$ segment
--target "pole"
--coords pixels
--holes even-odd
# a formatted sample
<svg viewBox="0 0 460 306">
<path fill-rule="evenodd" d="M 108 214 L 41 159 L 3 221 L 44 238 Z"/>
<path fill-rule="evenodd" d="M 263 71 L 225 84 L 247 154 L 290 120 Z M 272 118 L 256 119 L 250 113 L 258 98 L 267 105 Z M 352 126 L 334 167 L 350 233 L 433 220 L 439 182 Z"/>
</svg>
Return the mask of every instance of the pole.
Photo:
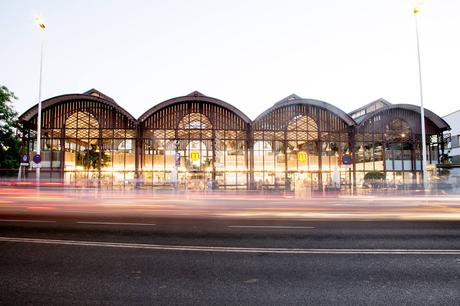
<svg viewBox="0 0 460 306">
<path fill-rule="evenodd" d="M 420 45 L 419 28 L 418 15 L 419 11 L 418 9 L 414 9 L 415 22 L 416 34 L 417 48 L 418 60 L 419 80 L 420 102 L 420 106 L 421 112 L 420 110 L 422 141 L 422 158 L 423 186 L 425 191 L 428 187 L 427 161 L 426 158 L 427 153 L 426 142 L 425 119 L 424 113 L 423 96 L 422 70 L 421 67 L 421 58 Z"/>
<path fill-rule="evenodd" d="M 42 32 L 41 35 L 40 63 L 39 84 L 38 107 L 37 130 L 37 147 L 36 154 L 40 155 L 41 153 L 41 135 L 42 107 L 42 97 L 41 99 L 42 93 L 42 78 L 43 62 L 44 40 L 45 36 L 44 35 L 44 26 L 40 26 Z M 36 168 L 36 180 L 38 184 L 40 180 L 40 166 L 39 166 L 37 167 Z"/>
</svg>

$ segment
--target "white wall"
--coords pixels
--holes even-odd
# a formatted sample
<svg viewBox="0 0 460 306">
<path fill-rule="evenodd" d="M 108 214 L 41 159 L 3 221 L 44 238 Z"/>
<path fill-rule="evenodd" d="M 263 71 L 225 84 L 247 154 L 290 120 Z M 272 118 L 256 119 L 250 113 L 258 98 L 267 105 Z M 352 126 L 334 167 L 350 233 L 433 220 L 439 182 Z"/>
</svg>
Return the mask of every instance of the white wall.
<svg viewBox="0 0 460 306">
<path fill-rule="evenodd" d="M 451 143 L 450 145 L 451 151 L 449 155 L 453 157 L 453 162 L 456 163 L 460 163 L 460 110 L 443 117 L 444 120 L 450 125 L 451 129 L 450 134 L 451 132 Z"/>
</svg>

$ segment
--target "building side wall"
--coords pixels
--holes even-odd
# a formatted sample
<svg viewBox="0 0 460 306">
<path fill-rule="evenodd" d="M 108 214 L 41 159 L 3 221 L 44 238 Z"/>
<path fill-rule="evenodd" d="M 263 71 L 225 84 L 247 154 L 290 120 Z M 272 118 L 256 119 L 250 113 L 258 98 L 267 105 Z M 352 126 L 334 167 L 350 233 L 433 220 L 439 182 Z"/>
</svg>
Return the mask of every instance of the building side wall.
<svg viewBox="0 0 460 306">
<path fill-rule="evenodd" d="M 452 163 L 456 164 L 460 164 L 460 111 L 457 111 L 444 117 L 442 118 L 450 125 L 451 129 L 450 133 L 451 137 L 451 142 L 449 147 L 450 151 L 449 155 L 451 158 Z"/>
</svg>

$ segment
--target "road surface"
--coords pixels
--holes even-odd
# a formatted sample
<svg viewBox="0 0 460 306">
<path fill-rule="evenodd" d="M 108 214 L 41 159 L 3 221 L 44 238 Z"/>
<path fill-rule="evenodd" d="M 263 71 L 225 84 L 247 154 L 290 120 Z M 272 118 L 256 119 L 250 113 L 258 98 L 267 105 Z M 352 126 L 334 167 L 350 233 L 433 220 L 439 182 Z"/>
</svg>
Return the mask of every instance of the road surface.
<svg viewBox="0 0 460 306">
<path fill-rule="evenodd" d="M 25 211 L 15 212 L 10 210 L 0 214 L 0 305 L 264 305 L 460 305 L 460 221 L 382 221 L 307 220 L 248 218 L 202 218 L 195 216 L 116 215 L 56 213 L 40 214 Z"/>
</svg>

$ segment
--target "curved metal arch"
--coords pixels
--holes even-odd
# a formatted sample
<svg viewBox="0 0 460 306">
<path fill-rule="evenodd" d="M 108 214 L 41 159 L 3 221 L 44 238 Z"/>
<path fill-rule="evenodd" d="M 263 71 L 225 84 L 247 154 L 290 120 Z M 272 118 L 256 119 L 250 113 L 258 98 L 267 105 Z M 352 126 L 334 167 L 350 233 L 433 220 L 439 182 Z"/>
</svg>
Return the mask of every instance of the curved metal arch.
<svg viewBox="0 0 460 306">
<path fill-rule="evenodd" d="M 391 123 L 392 125 L 394 122 L 399 120 L 400 121 L 407 125 L 407 126 L 411 131 L 412 134 L 412 128 L 407 120 L 401 117 L 396 117 L 394 118 L 393 118 L 386 123 L 385 128 L 385 130 L 386 128 L 387 130 Z"/>
<path fill-rule="evenodd" d="M 394 135 L 396 134 L 399 136 L 395 138 L 409 140 L 410 138 L 414 133 L 413 128 L 408 121 L 400 117 L 396 117 L 388 121 L 385 125 L 384 130 L 384 134 L 387 141 L 390 140 L 394 140 Z M 408 134 L 405 133 L 399 134 L 401 131 L 396 129 L 395 124 L 393 123 L 397 122 L 398 120 L 402 125 L 402 129 L 407 128 Z"/>
<path fill-rule="evenodd" d="M 85 94 L 67 94 L 53 97 L 43 101 L 42 104 L 42 111 L 55 105 L 62 103 L 74 101 L 78 100 L 79 101 L 83 100 L 84 101 L 92 101 L 101 103 L 109 105 L 113 107 L 119 111 L 130 119 L 136 122 L 136 119 L 128 112 L 123 108 L 113 101 L 108 99 L 105 99 L 91 95 Z M 28 121 L 32 119 L 38 112 L 38 103 L 22 114 L 19 118 L 20 121 Z"/>
<path fill-rule="evenodd" d="M 203 128 L 202 127 L 202 121 L 200 121 L 200 127 L 198 128 L 181 128 L 181 124 L 187 124 L 187 119 L 190 119 L 190 117 L 188 118 L 186 117 L 193 114 L 197 114 L 200 115 L 200 119 L 204 118 L 205 120 L 211 127 L 212 128 L 213 126 L 210 119 L 206 116 L 206 115 L 194 112 L 193 113 L 187 114 L 184 116 L 179 120 L 176 128 L 179 129 L 205 129 Z M 188 123 L 190 123 L 189 121 Z"/>
<path fill-rule="evenodd" d="M 85 113 L 93 117 L 97 122 L 99 126 L 98 129 L 100 129 L 100 118 L 97 118 L 97 117 L 92 111 L 88 110 L 74 110 L 74 111 L 66 116 L 64 120 L 63 125 L 62 125 L 64 129 L 67 129 L 67 123 L 70 117 L 78 114 L 79 113 Z"/>
<path fill-rule="evenodd" d="M 242 119 L 245 123 L 250 124 L 251 120 L 242 112 L 237 108 L 230 104 L 221 100 L 203 95 L 198 92 L 194 92 L 194 93 L 184 96 L 173 98 L 162 102 L 154 106 L 147 111 L 138 118 L 138 120 L 141 124 L 143 122 L 152 115 L 156 112 L 167 107 L 178 103 L 191 102 L 207 102 L 221 107 L 230 111 Z"/>
<path fill-rule="evenodd" d="M 320 130 L 318 128 L 318 123 L 312 116 L 308 115 L 307 115 L 301 114 L 303 115 L 298 115 L 292 118 L 291 119 L 288 123 L 287 121 L 286 128 L 285 126 L 286 131 L 292 131 L 297 129 L 290 129 L 289 127 L 293 121 L 296 121 L 296 126 L 298 120 L 303 118 L 307 118 L 307 126 L 309 120 L 313 121 L 316 127 L 316 130 Z"/>
<path fill-rule="evenodd" d="M 286 99 L 285 101 L 281 101 L 277 103 L 256 117 L 254 123 L 261 120 L 272 112 L 276 110 L 287 106 L 294 105 L 309 105 L 324 109 L 329 111 L 343 120 L 348 126 L 353 126 L 357 123 L 346 113 L 337 107 L 333 106 L 333 105 L 323 101 L 312 99 L 307 99 L 297 98 L 295 99 Z"/>
<path fill-rule="evenodd" d="M 386 111 L 395 109 L 399 109 L 412 111 L 417 113 L 420 115 L 421 111 L 419 106 L 408 104 L 391 104 L 380 109 L 374 112 L 367 114 L 362 120 L 358 126 L 364 126 L 369 119 Z M 443 119 L 428 109 L 424 108 L 425 118 L 430 120 L 436 127 L 442 131 L 450 130 L 449 124 Z"/>
</svg>

